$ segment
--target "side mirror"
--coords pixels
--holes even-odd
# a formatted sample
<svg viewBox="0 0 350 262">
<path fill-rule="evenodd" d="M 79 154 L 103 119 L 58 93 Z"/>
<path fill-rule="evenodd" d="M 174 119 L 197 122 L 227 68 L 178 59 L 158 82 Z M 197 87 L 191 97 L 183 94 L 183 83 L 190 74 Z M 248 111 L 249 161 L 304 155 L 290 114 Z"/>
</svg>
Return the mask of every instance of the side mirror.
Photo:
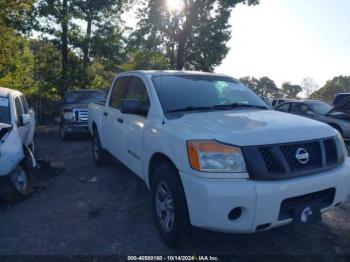
<svg viewBox="0 0 350 262">
<path fill-rule="evenodd" d="M 125 99 L 121 100 L 121 113 L 126 114 L 140 114 L 141 110 L 141 101 L 138 99 Z"/>
<path fill-rule="evenodd" d="M 20 120 L 21 124 L 22 125 L 26 125 L 30 123 L 31 118 L 29 114 L 22 114 L 21 121 Z"/>
</svg>

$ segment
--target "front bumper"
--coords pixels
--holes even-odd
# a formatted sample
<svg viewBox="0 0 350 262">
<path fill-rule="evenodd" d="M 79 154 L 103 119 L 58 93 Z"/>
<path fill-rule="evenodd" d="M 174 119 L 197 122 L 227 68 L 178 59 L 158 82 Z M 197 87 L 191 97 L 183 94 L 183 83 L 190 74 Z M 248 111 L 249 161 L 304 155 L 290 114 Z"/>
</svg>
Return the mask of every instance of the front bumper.
<svg viewBox="0 0 350 262">
<path fill-rule="evenodd" d="M 323 212 L 347 200 L 350 192 L 350 158 L 347 158 L 343 164 L 331 170 L 308 176 L 276 181 L 259 181 L 240 179 L 209 179 L 180 172 L 181 179 L 183 184 L 188 206 L 189 214 L 192 225 L 198 227 L 216 231 L 224 232 L 251 233 L 257 231 L 262 225 L 266 225 L 263 229 L 267 229 L 293 222 L 293 218 L 280 219 L 280 210 L 283 200 L 333 188 L 335 189 L 335 193 L 334 198 L 331 204 L 321 210 Z M 228 217 L 229 212 L 236 207 L 241 207 L 242 211 L 241 216 L 237 219 L 231 221 Z"/>
<path fill-rule="evenodd" d="M 65 122 L 64 121 L 63 128 L 65 132 L 70 134 L 77 133 L 85 133 L 89 132 L 88 127 L 88 122 Z"/>
</svg>

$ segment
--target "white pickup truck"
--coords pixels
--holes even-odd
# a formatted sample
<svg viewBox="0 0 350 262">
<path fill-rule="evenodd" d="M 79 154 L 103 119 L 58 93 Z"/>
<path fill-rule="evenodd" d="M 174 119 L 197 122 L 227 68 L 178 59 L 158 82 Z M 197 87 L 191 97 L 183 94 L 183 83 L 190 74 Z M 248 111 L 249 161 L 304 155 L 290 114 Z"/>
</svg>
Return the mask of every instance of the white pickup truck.
<svg viewBox="0 0 350 262">
<path fill-rule="evenodd" d="M 93 138 L 93 155 L 97 165 L 101 165 L 107 151 L 122 162 L 146 183 L 152 193 L 155 219 L 162 238 L 170 245 L 176 244 L 187 231 L 193 226 L 216 231 L 248 233 L 264 230 L 290 223 L 307 223 L 320 220 L 322 212 L 338 206 L 346 201 L 350 192 L 350 162 L 344 142 L 338 132 L 329 126 L 320 122 L 293 115 L 272 110 L 253 92 L 238 81 L 228 76 L 208 73 L 168 71 L 136 71 L 119 74 L 114 81 L 105 104 L 89 104 L 89 130 Z"/>
<path fill-rule="evenodd" d="M 18 91 L 0 87 L 0 199 L 7 201 L 15 201 L 20 200 L 28 196 L 31 191 L 31 180 L 30 171 L 36 164 L 33 154 L 34 150 L 35 116 L 34 111 L 29 108 L 26 100 L 22 93 Z"/>
</svg>

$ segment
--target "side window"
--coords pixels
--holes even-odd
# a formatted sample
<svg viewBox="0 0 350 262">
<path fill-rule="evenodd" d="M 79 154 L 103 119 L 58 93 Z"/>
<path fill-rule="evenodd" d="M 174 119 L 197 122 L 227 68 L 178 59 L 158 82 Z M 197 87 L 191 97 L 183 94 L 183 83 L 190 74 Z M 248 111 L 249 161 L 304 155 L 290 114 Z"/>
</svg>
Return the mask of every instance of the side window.
<svg viewBox="0 0 350 262">
<path fill-rule="evenodd" d="M 20 96 L 20 100 L 23 107 L 23 110 L 24 114 L 28 114 L 29 109 L 28 111 L 28 105 L 26 100 L 24 96 Z"/>
<path fill-rule="evenodd" d="M 129 86 L 128 88 L 127 97 L 125 98 L 130 99 L 139 99 L 141 102 L 141 106 L 144 107 L 149 107 L 150 105 L 150 103 L 146 87 L 143 81 L 138 77 L 131 77 L 131 81 Z"/>
<path fill-rule="evenodd" d="M 290 103 L 285 103 L 287 104 L 284 104 L 278 107 L 277 109 L 278 111 L 287 112 L 289 111 Z"/>
<path fill-rule="evenodd" d="M 19 97 L 16 97 L 15 100 L 15 106 L 17 118 L 17 120 L 20 124 L 21 121 L 23 112 L 21 104 Z"/>
<path fill-rule="evenodd" d="M 300 103 L 296 103 L 295 105 L 294 103 L 291 109 L 292 112 L 297 114 L 301 114 L 305 115 L 307 112 L 308 111 L 312 110 L 305 104 Z"/>
<path fill-rule="evenodd" d="M 130 78 L 128 77 L 122 77 L 117 79 L 112 91 L 109 103 L 110 107 L 117 108 L 115 109 L 120 109 L 121 101 L 121 100 L 126 98 L 127 88 L 129 81 Z"/>
</svg>

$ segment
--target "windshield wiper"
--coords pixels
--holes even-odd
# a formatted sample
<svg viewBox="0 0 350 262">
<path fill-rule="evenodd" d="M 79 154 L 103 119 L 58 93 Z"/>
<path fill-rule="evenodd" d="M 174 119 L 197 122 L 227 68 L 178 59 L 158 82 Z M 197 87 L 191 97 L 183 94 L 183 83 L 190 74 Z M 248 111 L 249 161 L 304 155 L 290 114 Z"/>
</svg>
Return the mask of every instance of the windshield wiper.
<svg viewBox="0 0 350 262">
<path fill-rule="evenodd" d="M 201 107 L 189 106 L 189 107 L 177 109 L 167 111 L 167 113 L 179 112 L 192 111 L 209 110 L 215 110 L 218 108 L 214 107 Z"/>
<path fill-rule="evenodd" d="M 215 108 L 235 108 L 240 107 L 255 108 L 264 109 L 268 109 L 268 108 L 264 106 L 248 104 L 240 103 L 231 103 L 233 104 L 228 104 L 218 105 L 212 106 Z"/>
</svg>

